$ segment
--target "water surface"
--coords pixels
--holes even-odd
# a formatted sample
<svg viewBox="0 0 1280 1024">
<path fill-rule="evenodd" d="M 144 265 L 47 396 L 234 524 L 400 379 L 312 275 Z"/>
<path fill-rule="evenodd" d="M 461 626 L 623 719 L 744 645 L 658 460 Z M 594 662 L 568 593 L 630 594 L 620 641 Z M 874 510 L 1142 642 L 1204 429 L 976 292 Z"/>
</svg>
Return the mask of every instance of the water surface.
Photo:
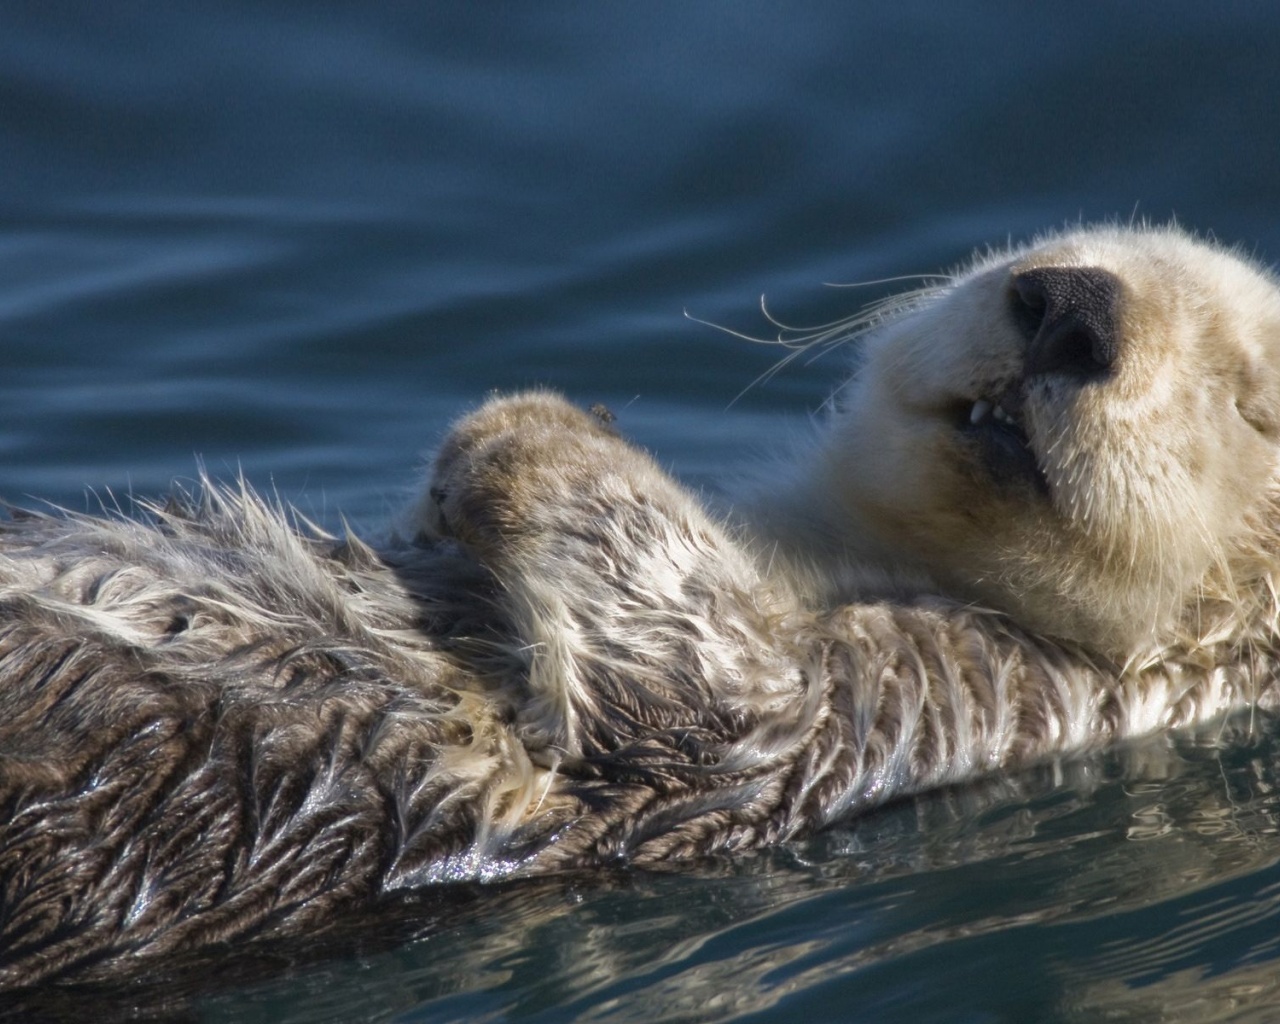
<svg viewBox="0 0 1280 1024">
<path fill-rule="evenodd" d="M 841 353 L 750 386 L 781 354 L 700 325 L 685 315 L 768 336 L 758 298 L 789 323 L 817 323 L 852 312 L 890 287 L 825 288 L 954 266 L 976 249 L 1083 219 L 1174 218 L 1272 261 L 1280 252 L 1280 14 L 1269 4 L 1072 5 L 884 3 L 387 4 L 368 10 L 326 3 L 54 3 L 0 12 L 0 497 L 83 508 L 130 493 L 157 494 L 198 466 L 275 491 L 324 523 L 376 530 L 416 483 L 422 452 L 487 391 L 543 384 L 615 410 L 622 428 L 693 485 L 706 488 L 804 424 L 840 377 Z M 1218 733 L 1164 740 L 898 806 L 799 847 L 667 873 L 625 872 L 420 897 L 334 946 L 257 954 L 257 968 L 215 953 L 196 970 L 95 1000 L 96 1013 L 186 1013 L 209 1021 L 446 1020 L 1267 1020 L 1280 1001 L 1276 988 L 1276 726 L 1261 719 Z"/>
</svg>

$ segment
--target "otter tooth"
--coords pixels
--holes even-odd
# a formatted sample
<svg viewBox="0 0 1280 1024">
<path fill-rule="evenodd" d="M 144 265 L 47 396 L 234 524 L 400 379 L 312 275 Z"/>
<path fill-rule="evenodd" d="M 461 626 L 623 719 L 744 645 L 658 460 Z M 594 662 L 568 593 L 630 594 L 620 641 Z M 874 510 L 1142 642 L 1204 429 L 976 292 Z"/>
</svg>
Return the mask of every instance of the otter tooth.
<svg viewBox="0 0 1280 1024">
<path fill-rule="evenodd" d="M 986 400 L 977 400 L 973 406 L 969 418 L 971 425 L 977 425 L 984 421 L 991 412 L 992 408 L 992 403 Z"/>
<path fill-rule="evenodd" d="M 1012 418 L 1002 406 L 996 405 L 993 410 L 992 415 L 998 421 L 1005 423 L 1013 423 Z"/>
</svg>

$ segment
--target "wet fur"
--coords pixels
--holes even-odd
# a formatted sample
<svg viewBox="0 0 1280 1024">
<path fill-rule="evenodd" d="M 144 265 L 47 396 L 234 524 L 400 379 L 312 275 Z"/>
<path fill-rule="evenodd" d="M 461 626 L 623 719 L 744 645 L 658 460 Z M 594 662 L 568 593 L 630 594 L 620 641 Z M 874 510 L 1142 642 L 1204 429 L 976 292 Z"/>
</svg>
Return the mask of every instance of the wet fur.
<svg viewBox="0 0 1280 1024">
<path fill-rule="evenodd" d="M 874 565 L 860 580 L 890 581 L 893 599 L 823 600 L 811 549 L 761 525 L 737 526 L 711 513 L 605 421 L 545 392 L 492 400 L 457 425 L 438 452 L 430 481 L 399 538 L 376 545 L 323 535 L 242 488 L 212 486 L 131 518 L 18 515 L 0 530 L 0 983 L 23 986 L 51 976 L 111 971 L 141 958 L 237 938 L 304 933 L 391 892 L 451 881 L 528 875 L 619 861 L 648 863 L 782 842 L 894 797 L 1131 735 L 1204 720 L 1238 705 L 1272 703 L 1276 665 L 1272 477 L 1264 478 L 1215 549 L 1168 626 L 1129 650 L 1037 635 L 941 586 L 919 587 L 919 566 Z M 1213 574 L 1236 565 L 1248 570 L 1216 584 Z M 841 581 L 850 563 L 832 560 Z"/>
</svg>

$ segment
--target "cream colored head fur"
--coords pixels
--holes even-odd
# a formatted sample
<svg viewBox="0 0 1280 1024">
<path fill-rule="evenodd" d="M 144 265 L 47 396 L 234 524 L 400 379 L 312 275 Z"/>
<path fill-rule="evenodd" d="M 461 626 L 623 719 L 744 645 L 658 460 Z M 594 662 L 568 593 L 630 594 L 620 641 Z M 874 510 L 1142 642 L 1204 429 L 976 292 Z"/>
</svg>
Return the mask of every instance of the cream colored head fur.
<svg viewBox="0 0 1280 1024">
<path fill-rule="evenodd" d="M 1280 290 L 1274 277 L 1237 255 L 1173 229 L 1092 228 L 1046 237 L 1025 248 L 985 256 L 944 285 L 918 296 L 860 339 L 860 368 L 838 395 L 833 414 L 801 471 L 800 487 L 783 501 L 765 500 L 755 520 L 761 533 L 802 572 L 821 601 L 855 598 L 868 569 L 922 575 L 946 592 L 1005 610 L 1026 627 L 1126 658 L 1197 631 L 1201 603 L 1217 598 L 1233 602 L 1265 567 L 1249 564 L 1257 547 L 1270 545 L 1280 443 Z"/>
</svg>

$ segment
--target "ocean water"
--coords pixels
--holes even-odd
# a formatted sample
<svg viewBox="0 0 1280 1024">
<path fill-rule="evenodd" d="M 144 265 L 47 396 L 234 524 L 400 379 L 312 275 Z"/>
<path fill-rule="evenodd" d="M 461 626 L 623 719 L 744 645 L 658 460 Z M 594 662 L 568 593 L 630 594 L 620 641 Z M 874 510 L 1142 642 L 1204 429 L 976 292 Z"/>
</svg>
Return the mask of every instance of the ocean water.
<svg viewBox="0 0 1280 1024">
<path fill-rule="evenodd" d="M 1154 5 L 877 2 L 527 3 L 45 2 L 0 11 L 0 498 L 80 508 L 162 491 L 203 466 L 279 494 L 322 523 L 372 532 L 405 501 L 448 421 L 493 390 L 545 385 L 614 409 L 622 429 L 693 486 L 707 489 L 805 423 L 841 377 L 840 352 L 760 380 L 782 353 L 698 322 L 768 338 L 775 331 L 759 308 L 798 326 L 845 316 L 893 287 L 828 288 L 955 266 L 976 250 L 1082 220 L 1176 219 L 1273 262 L 1280 258 L 1280 12 L 1269 3 Z M 1160 739 L 892 807 L 802 845 L 677 871 L 617 873 L 424 894 L 325 940 L 246 958 L 225 950 L 122 991 L 44 994 L 41 1013 L 68 1019 L 173 1018 L 213 1021 L 1267 1021 L 1280 1016 L 1280 725 L 1248 716 L 1197 735 Z"/>
</svg>

